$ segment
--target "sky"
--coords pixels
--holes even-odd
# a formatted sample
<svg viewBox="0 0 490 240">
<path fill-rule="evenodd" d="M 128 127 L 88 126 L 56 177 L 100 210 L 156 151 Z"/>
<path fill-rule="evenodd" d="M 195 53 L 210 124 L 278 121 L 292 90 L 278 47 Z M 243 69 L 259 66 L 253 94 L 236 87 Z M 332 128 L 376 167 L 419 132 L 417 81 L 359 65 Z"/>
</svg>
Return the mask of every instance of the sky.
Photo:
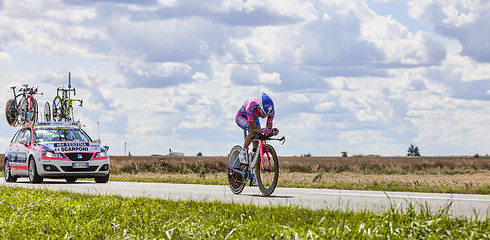
<svg viewBox="0 0 490 240">
<path fill-rule="evenodd" d="M 233 145 L 243 145 L 243 132 L 235 123 L 236 112 L 246 100 L 265 92 L 273 99 L 276 113 L 274 124 L 286 138 L 285 144 L 272 143 L 280 156 L 298 156 L 309 153 L 314 156 L 338 156 L 342 153 L 391 156 L 405 156 L 410 144 L 417 145 L 422 156 L 474 155 L 490 153 L 490 30 L 490 0 L 426 0 L 422 1 L 378 0 L 198 0 L 120 0 L 87 1 L 83 0 L 0 0 L 0 102 L 6 103 L 12 96 L 11 86 L 19 87 L 25 83 L 39 88 L 43 95 L 36 96 L 42 112 L 45 102 L 52 102 L 58 86 L 67 86 L 69 71 L 78 97 L 84 101 L 83 107 L 74 106 L 75 118 L 81 121 L 92 138 L 100 138 L 104 145 L 110 145 L 110 155 L 136 155 L 167 154 L 169 149 L 192 156 L 200 152 L 206 156 L 226 156 Z M 9 126 L 5 120 L 0 120 L 0 144 L 7 146 L 17 129 Z"/>
</svg>

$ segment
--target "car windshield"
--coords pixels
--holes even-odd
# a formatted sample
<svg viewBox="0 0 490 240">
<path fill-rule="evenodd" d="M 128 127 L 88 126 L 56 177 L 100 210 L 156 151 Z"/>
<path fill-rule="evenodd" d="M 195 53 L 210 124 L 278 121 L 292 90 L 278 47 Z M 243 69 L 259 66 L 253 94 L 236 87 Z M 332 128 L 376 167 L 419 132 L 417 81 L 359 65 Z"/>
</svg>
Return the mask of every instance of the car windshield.
<svg viewBox="0 0 490 240">
<path fill-rule="evenodd" d="M 90 138 L 85 132 L 80 129 L 76 128 L 44 128 L 40 129 L 35 129 L 35 139 L 36 143 L 49 142 L 68 141 L 91 142 Z"/>
</svg>

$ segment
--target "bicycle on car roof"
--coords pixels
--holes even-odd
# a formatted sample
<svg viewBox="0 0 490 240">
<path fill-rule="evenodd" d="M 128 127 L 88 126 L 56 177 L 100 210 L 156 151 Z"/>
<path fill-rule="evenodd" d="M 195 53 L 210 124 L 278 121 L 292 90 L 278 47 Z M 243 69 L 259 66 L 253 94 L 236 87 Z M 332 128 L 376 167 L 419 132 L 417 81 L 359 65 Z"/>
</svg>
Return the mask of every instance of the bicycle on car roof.
<svg viewBox="0 0 490 240">
<path fill-rule="evenodd" d="M 51 120 L 60 122 L 61 121 L 71 122 L 74 121 L 73 106 L 73 102 L 79 102 L 79 106 L 82 107 L 83 105 L 83 100 L 77 99 L 72 99 L 71 94 L 73 91 L 73 96 L 76 96 L 76 89 L 71 87 L 71 75 L 69 72 L 69 80 L 68 89 L 61 86 L 57 88 L 57 96 L 53 100 L 53 109 L 51 113 L 51 111 L 49 102 L 46 102 L 44 112 L 45 121 L 49 122 Z"/>
<path fill-rule="evenodd" d="M 38 88 L 30 87 L 25 83 L 22 88 L 19 89 L 19 94 L 16 94 L 15 86 L 11 87 L 13 94 L 13 98 L 8 100 L 5 108 L 6 118 L 9 125 L 14 127 L 19 125 L 28 124 L 33 125 L 38 119 L 38 105 L 34 95 L 43 93 L 38 93 Z"/>
</svg>

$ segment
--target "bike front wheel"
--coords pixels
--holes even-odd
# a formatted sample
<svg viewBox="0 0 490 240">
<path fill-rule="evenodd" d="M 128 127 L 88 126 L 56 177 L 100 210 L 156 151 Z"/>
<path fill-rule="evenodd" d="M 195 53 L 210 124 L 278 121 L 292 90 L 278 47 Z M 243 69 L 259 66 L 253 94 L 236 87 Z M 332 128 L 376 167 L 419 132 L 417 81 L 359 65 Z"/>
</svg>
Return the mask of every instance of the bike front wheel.
<svg viewBox="0 0 490 240">
<path fill-rule="evenodd" d="M 64 116 L 63 117 L 62 104 L 61 97 L 57 96 L 53 99 L 53 111 L 52 113 L 53 121 L 58 121 L 58 122 L 62 120 Z"/>
<path fill-rule="evenodd" d="M 235 172 L 233 169 L 239 169 L 240 165 L 240 161 L 238 159 L 239 154 L 242 149 L 243 148 L 237 145 L 233 147 L 228 156 L 229 158 L 227 172 L 228 180 L 230 188 L 233 193 L 238 194 L 242 192 L 245 186 L 245 182 L 243 176 L 240 174 Z"/>
<path fill-rule="evenodd" d="M 256 168 L 255 170 L 257 179 L 258 186 L 263 195 L 267 196 L 271 195 L 274 191 L 277 185 L 279 174 L 279 165 L 277 155 L 274 149 L 271 145 L 265 145 L 263 148 L 262 158 L 257 161 Z"/>
</svg>

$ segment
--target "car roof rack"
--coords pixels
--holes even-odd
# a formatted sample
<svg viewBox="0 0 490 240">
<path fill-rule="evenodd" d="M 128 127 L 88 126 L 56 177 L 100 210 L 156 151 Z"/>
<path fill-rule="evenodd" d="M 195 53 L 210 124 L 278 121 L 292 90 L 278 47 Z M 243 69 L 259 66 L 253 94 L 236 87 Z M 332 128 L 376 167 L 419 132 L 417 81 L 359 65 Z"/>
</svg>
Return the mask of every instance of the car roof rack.
<svg viewBox="0 0 490 240">
<path fill-rule="evenodd" d="M 60 127 L 76 127 L 81 128 L 81 123 L 79 122 L 37 122 L 33 124 L 35 125 L 33 126 L 38 127 L 47 126 Z"/>
</svg>

